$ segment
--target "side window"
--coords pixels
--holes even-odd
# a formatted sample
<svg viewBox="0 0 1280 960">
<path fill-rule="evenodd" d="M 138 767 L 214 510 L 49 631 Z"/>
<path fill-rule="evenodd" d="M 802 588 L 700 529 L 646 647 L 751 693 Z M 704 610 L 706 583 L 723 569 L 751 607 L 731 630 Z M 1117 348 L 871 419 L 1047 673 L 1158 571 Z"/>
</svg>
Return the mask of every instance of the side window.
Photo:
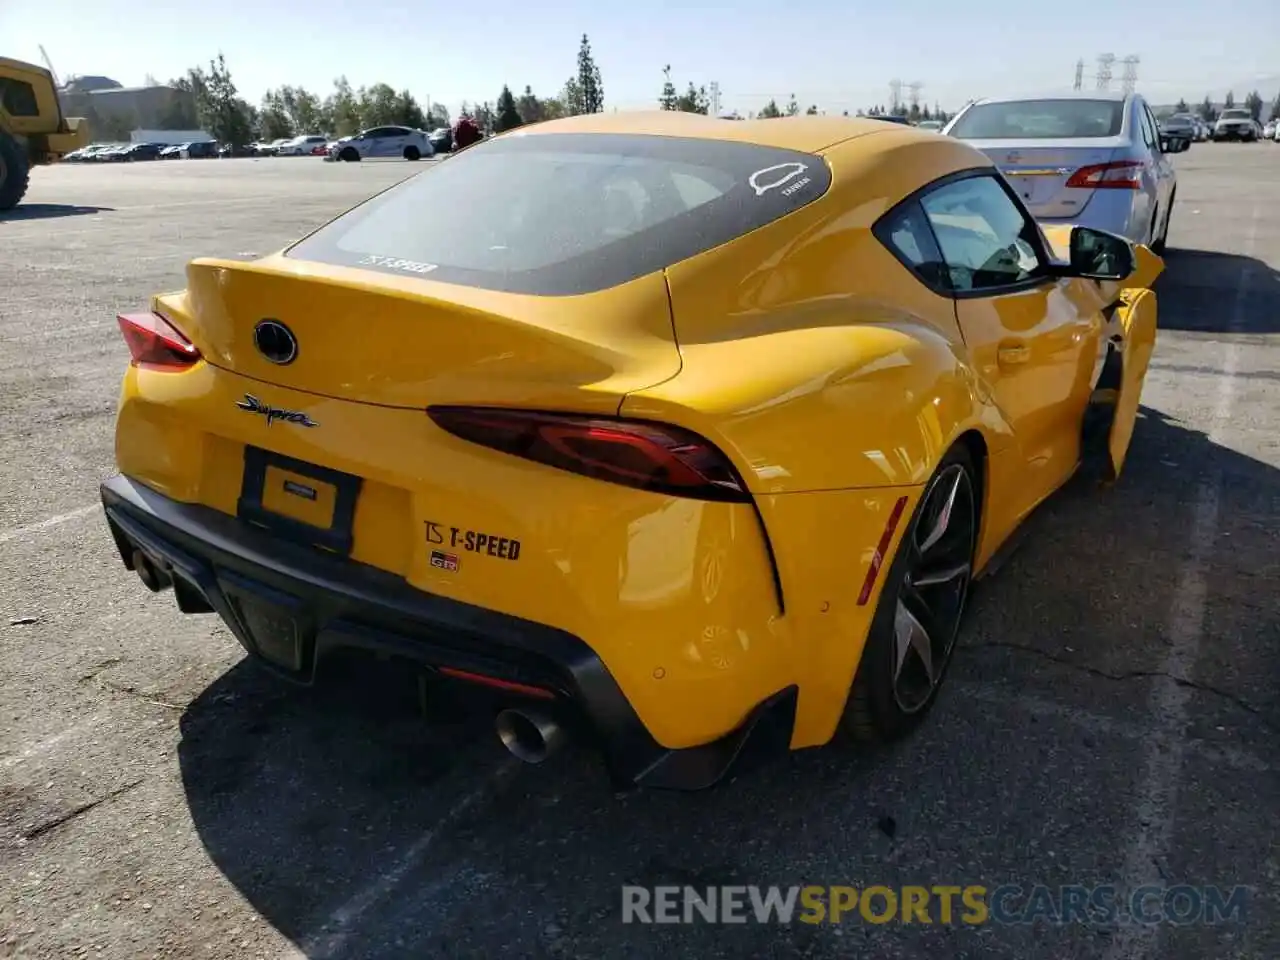
<svg viewBox="0 0 1280 960">
<path fill-rule="evenodd" d="M 980 175 L 948 183 L 926 194 L 920 202 L 939 245 L 952 287 L 957 292 L 997 289 L 1023 283 L 1047 275 L 1047 266 L 1041 259 L 1035 239 L 1037 230 L 996 179 L 989 175 Z"/>
<path fill-rule="evenodd" d="M 950 284 L 948 270 L 923 210 L 918 203 L 911 203 L 894 212 L 876 225 L 875 232 L 879 240 L 886 246 L 930 287 L 947 289 Z"/>
</svg>

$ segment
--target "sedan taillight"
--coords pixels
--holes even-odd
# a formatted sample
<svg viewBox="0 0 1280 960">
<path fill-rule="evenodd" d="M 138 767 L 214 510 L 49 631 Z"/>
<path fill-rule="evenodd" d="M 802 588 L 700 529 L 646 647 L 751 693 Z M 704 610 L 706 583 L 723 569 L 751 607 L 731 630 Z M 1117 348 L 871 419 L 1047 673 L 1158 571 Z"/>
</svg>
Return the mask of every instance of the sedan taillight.
<svg viewBox="0 0 1280 960">
<path fill-rule="evenodd" d="M 1141 188 L 1141 173 L 1145 165 L 1142 161 L 1115 161 L 1078 168 L 1065 183 L 1068 188 L 1106 189 L 1129 189 L 1136 190 Z"/>
</svg>

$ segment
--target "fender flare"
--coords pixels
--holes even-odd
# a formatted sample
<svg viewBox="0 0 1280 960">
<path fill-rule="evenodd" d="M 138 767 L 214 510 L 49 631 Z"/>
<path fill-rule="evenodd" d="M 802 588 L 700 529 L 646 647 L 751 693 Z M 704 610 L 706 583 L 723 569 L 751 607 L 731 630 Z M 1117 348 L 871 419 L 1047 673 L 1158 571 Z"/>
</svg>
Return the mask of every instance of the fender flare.
<svg viewBox="0 0 1280 960">
<path fill-rule="evenodd" d="M 681 373 L 653 387 L 626 395 L 618 414 L 675 424 L 705 436 L 731 459 L 754 495 L 918 485 L 924 483 L 946 450 L 965 432 L 976 431 L 993 454 L 1014 444 L 1012 429 L 960 347 L 929 324 L 912 320 L 785 330 L 762 337 L 683 346 Z"/>
</svg>

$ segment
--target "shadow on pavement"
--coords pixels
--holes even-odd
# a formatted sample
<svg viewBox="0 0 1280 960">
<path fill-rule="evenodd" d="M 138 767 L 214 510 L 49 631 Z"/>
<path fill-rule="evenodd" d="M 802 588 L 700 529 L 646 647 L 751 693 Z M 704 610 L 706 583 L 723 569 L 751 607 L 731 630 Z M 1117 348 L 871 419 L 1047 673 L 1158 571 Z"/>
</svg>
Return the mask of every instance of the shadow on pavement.
<svg viewBox="0 0 1280 960">
<path fill-rule="evenodd" d="M 1243 255 L 1204 250 L 1168 248 L 1165 258 L 1165 270 L 1154 286 L 1160 300 L 1159 329 L 1206 333 L 1223 333 L 1228 331 L 1236 311 L 1240 309 L 1244 322 L 1240 334 L 1260 334 L 1280 332 L 1280 312 L 1272 306 L 1280 295 L 1280 273 L 1264 261 Z"/>
<path fill-rule="evenodd" d="M 415 715 L 416 688 L 390 666 L 362 675 L 344 666 L 333 688 L 296 692 L 242 662 L 202 693 L 182 717 L 181 772 L 193 822 L 214 863 L 257 911 L 310 957 L 636 957 L 849 956 L 872 950 L 881 957 L 1044 955 L 1043 928 L 885 925 L 623 925 L 622 884 L 951 884 L 1143 882 L 1122 876 L 1144 760 L 1152 676 L 1167 661 L 1170 610 L 1182 584 L 1187 532 L 1204 484 L 1223 476 L 1219 532 L 1203 581 L 1207 603 L 1191 728 L 1273 759 L 1280 700 L 1271 678 L 1280 673 L 1280 595 L 1260 588 L 1278 575 L 1271 542 L 1280 505 L 1278 471 L 1146 409 L 1121 483 L 1107 492 L 1071 486 L 1033 518 L 1027 544 L 977 592 L 964 639 L 939 706 L 911 739 L 875 753 L 837 745 L 782 757 L 706 793 L 612 795 L 592 756 L 574 746 L 539 767 L 512 767 L 492 731 L 490 705 L 442 702 L 428 724 Z M 1280 845 L 1275 782 L 1256 775 L 1256 782 L 1233 777 L 1231 790 L 1254 796 L 1254 815 L 1213 824 L 1216 847 L 1196 845 L 1195 882 L 1266 884 L 1266 851 Z M 1175 932 L 1164 941 L 1162 957 L 1189 960 L 1245 948 L 1251 938 L 1231 927 Z M 1104 955 L 1109 939 L 1090 927 L 1067 925 L 1052 932 L 1057 953 L 1082 958 Z M 1074 716 L 1102 718 L 1134 733 L 1098 741 Z M 1027 716 L 1020 705 L 1031 695 L 1060 705 L 1068 720 Z M 1208 775 L 1182 792 L 1180 803 L 1193 803 L 1220 778 Z M 1280 932 L 1256 909 L 1259 938 Z"/>
<path fill-rule="evenodd" d="M 114 208 L 106 207 L 40 203 L 24 203 L 9 211 L 0 213 L 0 223 L 98 214 L 104 212 L 113 212 Z"/>
</svg>

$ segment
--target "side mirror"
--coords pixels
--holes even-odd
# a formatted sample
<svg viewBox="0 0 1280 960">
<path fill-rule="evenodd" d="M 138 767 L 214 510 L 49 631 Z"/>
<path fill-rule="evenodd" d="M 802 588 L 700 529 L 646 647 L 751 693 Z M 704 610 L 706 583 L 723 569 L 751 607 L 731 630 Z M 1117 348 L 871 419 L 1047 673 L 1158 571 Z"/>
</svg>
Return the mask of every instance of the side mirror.
<svg viewBox="0 0 1280 960">
<path fill-rule="evenodd" d="M 1071 274 L 1082 278 L 1106 281 L 1118 281 L 1126 279 L 1134 272 L 1136 261 L 1134 250 L 1129 241 L 1117 235 L 1086 227 L 1076 226 L 1071 229 L 1069 242 Z"/>
</svg>

